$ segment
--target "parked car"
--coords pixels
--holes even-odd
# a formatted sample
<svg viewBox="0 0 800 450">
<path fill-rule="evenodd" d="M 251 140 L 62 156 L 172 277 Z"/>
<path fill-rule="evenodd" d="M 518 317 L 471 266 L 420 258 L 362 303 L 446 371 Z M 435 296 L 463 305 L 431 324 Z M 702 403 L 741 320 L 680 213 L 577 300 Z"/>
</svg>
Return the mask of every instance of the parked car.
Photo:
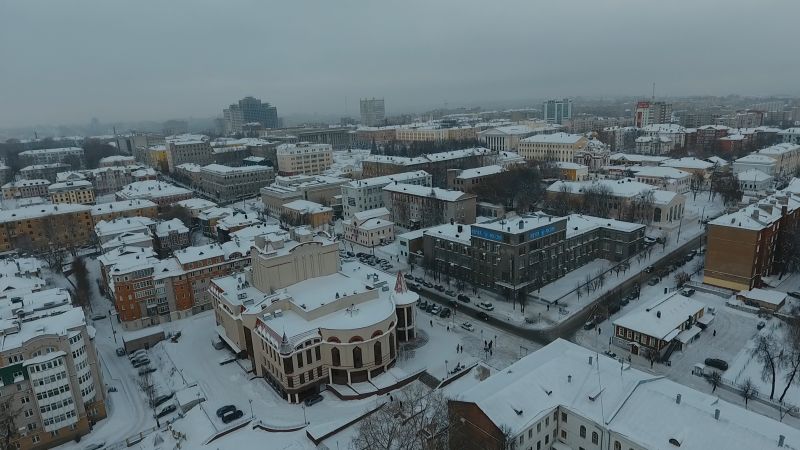
<svg viewBox="0 0 800 450">
<path fill-rule="evenodd" d="M 430 313 L 434 315 L 438 315 L 440 313 L 441 309 L 442 308 L 438 305 L 434 305 L 432 309 L 431 308 Z"/>
<path fill-rule="evenodd" d="M 712 367 L 723 371 L 727 370 L 729 366 L 727 362 L 721 359 L 715 358 L 707 358 L 704 362 L 706 366 Z"/>
<path fill-rule="evenodd" d="M 95 321 L 105 319 L 107 316 L 105 314 L 99 313 L 91 316 L 91 319 Z"/>
<path fill-rule="evenodd" d="M 479 302 L 477 305 L 478 307 L 487 311 L 493 311 L 494 309 L 493 305 L 491 303 L 487 302 Z"/>
<path fill-rule="evenodd" d="M 615 359 L 617 358 L 617 354 L 613 352 L 609 351 L 611 350 L 606 350 L 604 353 L 605 355 Z"/>
<path fill-rule="evenodd" d="M 650 286 L 654 286 L 658 284 L 660 280 L 657 278 L 651 278 L 648 282 L 647 284 Z"/>
<path fill-rule="evenodd" d="M 620 311 L 621 307 L 619 303 L 615 302 L 614 302 L 610 304 L 609 303 L 608 310 L 610 314 L 614 314 Z"/>
<path fill-rule="evenodd" d="M 471 299 L 467 295 L 461 294 L 460 293 L 457 297 L 458 300 L 464 303 L 470 303 Z"/>
<path fill-rule="evenodd" d="M 456 292 L 451 290 L 448 290 L 444 293 L 449 296 L 454 297 L 456 296 Z"/>
<path fill-rule="evenodd" d="M 243 416 L 243 412 L 241 410 L 237 409 L 236 410 L 231 412 L 227 413 L 221 417 L 222 422 L 226 424 L 227 424 L 242 417 Z"/>
<path fill-rule="evenodd" d="M 117 356 L 121 356 L 120 357 L 125 355 L 125 349 L 122 347 L 118 347 L 115 352 Z"/>
<path fill-rule="evenodd" d="M 460 324 L 460 326 L 461 328 L 466 330 L 469 331 L 474 331 L 474 327 L 471 323 L 467 322 L 464 322 Z"/>
<path fill-rule="evenodd" d="M 790 291 L 792 292 L 788 292 L 788 296 L 789 295 L 795 298 L 800 299 L 800 292 L 796 291 Z"/>
<path fill-rule="evenodd" d="M 763 329 L 766 325 L 767 324 L 763 321 L 759 321 L 757 325 L 757 329 L 759 330 Z"/>
<path fill-rule="evenodd" d="M 237 408 L 233 405 L 225 405 L 225 406 L 218 408 L 216 412 L 217 417 L 221 417 L 226 414 L 237 410 Z"/>
<path fill-rule="evenodd" d="M 623 306 L 627 306 L 629 303 L 629 298 L 627 297 L 624 298 L 620 300 L 620 305 Z"/>
<path fill-rule="evenodd" d="M 138 373 L 140 375 L 138 376 L 143 376 L 147 374 L 152 373 L 156 371 L 156 368 L 148 367 L 146 368 L 140 369 Z"/>
<path fill-rule="evenodd" d="M 129 354 L 129 358 L 131 361 L 142 358 L 147 356 L 146 351 L 143 349 L 139 349 Z"/>
<path fill-rule="evenodd" d="M 451 315 L 451 311 L 450 308 L 443 308 L 439 314 L 440 317 L 445 318 L 449 317 Z"/>
<path fill-rule="evenodd" d="M 477 313 L 477 318 L 481 320 L 488 321 L 490 317 L 488 314 L 482 311 L 481 311 Z"/>
<path fill-rule="evenodd" d="M 420 302 L 419 301 L 418 306 L 419 308 L 424 310 L 425 309 L 426 309 L 428 305 L 427 301 L 424 301 L 424 300 Z"/>
<path fill-rule="evenodd" d="M 436 290 L 440 292 L 444 292 L 445 290 L 445 288 L 441 285 L 436 285 L 434 286 L 435 290 Z"/>
<path fill-rule="evenodd" d="M 590 330 L 594 328 L 595 326 L 595 324 L 594 319 L 591 319 L 585 323 L 583 327 L 584 330 Z"/>
<path fill-rule="evenodd" d="M 423 278 L 419 277 L 414 277 L 414 281 L 418 283 L 423 283 Z"/>
<path fill-rule="evenodd" d="M 426 286 L 426 287 L 430 289 L 431 288 L 433 288 L 433 284 L 430 282 L 425 281 L 425 282 L 422 283 Z"/>
<path fill-rule="evenodd" d="M 324 398 L 323 396 L 319 394 L 315 394 L 315 395 L 309 397 L 304 400 L 304 404 L 308 407 L 312 406 L 317 403 L 321 402 Z"/>
<path fill-rule="evenodd" d="M 692 288 L 686 288 L 681 291 L 681 295 L 688 297 L 690 297 L 694 295 L 696 291 Z"/>
<path fill-rule="evenodd" d="M 652 266 L 647 266 L 644 270 L 645 273 L 650 273 L 654 271 L 655 270 L 654 266 L 650 265 Z"/>
<path fill-rule="evenodd" d="M 408 280 L 413 280 L 414 278 L 411 274 L 407 273 L 405 275 L 404 273 L 404 278 Z"/>
<path fill-rule="evenodd" d="M 173 393 L 166 395 L 162 395 L 154 399 L 152 403 L 153 407 L 157 407 L 161 405 L 172 398 L 173 398 L 174 394 L 175 393 Z"/>
<path fill-rule="evenodd" d="M 138 369 L 139 368 L 144 366 L 150 364 L 150 360 L 147 358 L 142 358 L 144 359 L 139 359 L 134 361 L 133 363 L 133 367 Z"/>
<path fill-rule="evenodd" d="M 173 404 L 170 404 L 165 407 L 159 411 L 158 410 L 157 417 L 157 418 L 161 418 L 176 411 L 177 407 Z"/>
</svg>

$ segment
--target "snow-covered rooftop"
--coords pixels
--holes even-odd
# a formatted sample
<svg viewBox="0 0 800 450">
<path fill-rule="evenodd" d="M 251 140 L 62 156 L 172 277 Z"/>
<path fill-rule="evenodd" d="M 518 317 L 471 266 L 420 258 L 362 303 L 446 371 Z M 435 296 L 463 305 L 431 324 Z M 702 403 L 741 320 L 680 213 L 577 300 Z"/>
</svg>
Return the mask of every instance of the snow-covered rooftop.
<svg viewBox="0 0 800 450">
<path fill-rule="evenodd" d="M 234 167 L 217 164 L 209 164 L 201 168 L 200 172 L 223 175 L 240 174 L 258 172 L 272 172 L 273 170 L 271 167 L 259 165 L 241 166 Z"/>
<path fill-rule="evenodd" d="M 785 154 L 790 153 L 800 153 L 800 145 L 796 144 L 786 143 L 781 143 L 768 147 L 767 147 L 758 151 L 759 154 L 778 157 Z"/>
<path fill-rule="evenodd" d="M 581 134 L 575 134 L 560 132 L 559 133 L 535 135 L 521 140 L 520 142 L 529 143 L 558 144 L 577 144 L 581 139 L 585 139 L 585 136 Z"/>
<path fill-rule="evenodd" d="M 181 195 L 186 195 L 191 194 L 190 190 L 165 182 L 157 180 L 146 180 L 142 181 L 136 181 L 125 186 L 115 194 L 118 196 L 126 199 L 147 198 L 156 198 Z"/>
<path fill-rule="evenodd" d="M 10 182 L 3 185 L 1 189 L 7 189 L 28 187 L 41 186 L 47 186 L 51 184 L 48 180 L 40 179 L 28 179 L 26 180 L 19 180 Z"/>
<path fill-rule="evenodd" d="M 737 294 L 746 298 L 778 306 L 785 301 L 787 294 L 783 292 L 758 288 L 755 288 L 748 291 L 741 291 Z"/>
<path fill-rule="evenodd" d="M 443 189 L 424 186 L 399 183 L 394 183 L 388 185 L 383 188 L 384 191 L 404 193 L 416 196 L 427 197 L 434 197 L 446 201 L 456 201 L 465 197 L 466 196 L 474 196 L 470 194 L 466 194 L 461 191 Z"/>
<path fill-rule="evenodd" d="M 415 179 L 429 177 L 429 174 L 423 170 L 419 170 L 417 171 L 405 172 L 396 174 L 356 180 L 347 183 L 347 186 L 353 188 L 384 186 L 393 182 L 403 182 L 411 179 Z"/>
<path fill-rule="evenodd" d="M 321 205 L 321 204 L 306 200 L 299 199 L 291 202 L 286 203 L 281 207 L 288 209 L 296 211 L 300 213 L 307 214 L 322 213 L 332 211 L 332 208 Z"/>
<path fill-rule="evenodd" d="M 156 226 L 156 236 L 160 237 L 169 236 L 170 233 L 189 233 L 189 230 L 181 220 L 177 218 L 172 218 L 174 219 L 159 222 Z"/>
<path fill-rule="evenodd" d="M 748 169 L 750 170 L 743 171 L 737 174 L 737 178 L 741 181 L 752 181 L 756 182 L 761 181 L 766 181 L 774 178 L 760 170 L 756 169 Z"/>
<path fill-rule="evenodd" d="M 155 225 L 155 220 L 145 217 L 130 217 L 128 218 L 118 218 L 110 221 L 102 220 L 97 223 L 94 228 L 95 232 L 101 240 L 105 236 L 109 236 L 134 231 L 141 231 L 148 230 Z"/>
<path fill-rule="evenodd" d="M 691 174 L 676 168 L 668 167 L 642 166 L 644 167 L 629 168 L 633 170 L 637 176 L 660 178 L 681 179 L 690 177 Z"/>
<path fill-rule="evenodd" d="M 91 207 L 91 211 L 92 215 L 96 215 L 107 214 L 117 212 L 121 212 L 144 208 L 154 208 L 158 206 L 155 203 L 149 200 L 143 199 L 136 199 L 134 200 L 127 200 L 105 203 L 98 204 Z"/>
<path fill-rule="evenodd" d="M 484 176 L 497 174 L 502 172 L 506 169 L 499 165 L 490 165 L 488 166 L 479 167 L 475 168 L 465 169 L 460 172 L 457 177 L 459 179 L 469 179 L 476 178 Z"/>
<path fill-rule="evenodd" d="M 481 147 L 472 148 L 429 154 L 413 158 L 407 157 L 380 155 L 371 155 L 363 160 L 366 161 L 389 163 L 397 165 L 409 165 L 424 164 L 429 162 L 442 161 L 480 155 L 486 155 L 493 152 L 489 149 Z"/>
<path fill-rule="evenodd" d="M 619 326 L 660 339 L 664 339 L 672 332 L 686 322 L 688 317 L 693 315 L 705 308 L 703 303 L 688 297 L 683 296 L 676 291 L 661 298 L 645 303 L 638 308 L 613 321 L 614 326 Z"/>
<path fill-rule="evenodd" d="M 662 166 L 680 168 L 696 169 L 700 169 L 707 170 L 713 167 L 713 164 L 707 161 L 692 157 L 682 157 L 684 158 L 672 159 L 666 160 L 661 163 Z"/>
<path fill-rule="evenodd" d="M 92 208 L 87 205 L 65 203 L 55 205 L 49 204 L 30 206 L 14 209 L 0 211 L 0 223 L 5 223 L 15 221 L 24 220 L 43 217 L 51 215 L 72 213 L 89 212 Z"/>
<path fill-rule="evenodd" d="M 647 162 L 655 162 L 659 163 L 665 161 L 669 159 L 668 157 L 654 156 L 634 154 L 616 153 L 610 156 L 610 161 L 616 161 L 621 160 L 638 163 Z"/>
<path fill-rule="evenodd" d="M 588 171 L 588 166 L 572 162 L 557 161 L 552 164 L 557 168 L 567 170 L 574 170 L 587 169 Z"/>
<path fill-rule="evenodd" d="M 48 190 L 51 192 L 61 191 L 65 191 L 79 189 L 85 189 L 90 188 L 93 186 L 91 182 L 84 180 L 76 180 L 74 181 L 69 181 L 57 183 L 54 183 L 48 186 Z"/>
<path fill-rule="evenodd" d="M 754 164 L 752 163 L 761 164 L 769 164 L 773 165 L 777 162 L 773 158 L 766 155 L 761 154 L 753 153 L 737 159 L 733 163 L 747 163 Z"/>
<path fill-rule="evenodd" d="M 209 200 L 197 198 L 190 198 L 192 199 L 182 200 L 175 204 L 191 210 L 201 210 L 211 208 L 217 206 L 217 204 Z"/>
</svg>

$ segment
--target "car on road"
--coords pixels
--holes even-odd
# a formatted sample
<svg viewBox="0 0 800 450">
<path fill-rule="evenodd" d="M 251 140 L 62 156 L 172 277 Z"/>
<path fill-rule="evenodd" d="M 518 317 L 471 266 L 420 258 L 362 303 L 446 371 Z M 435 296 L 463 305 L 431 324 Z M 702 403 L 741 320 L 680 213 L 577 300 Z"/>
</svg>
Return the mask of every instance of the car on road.
<svg viewBox="0 0 800 450">
<path fill-rule="evenodd" d="M 304 404 L 308 407 L 309 407 L 324 400 L 323 396 L 319 394 L 316 394 L 309 397 L 304 400 Z"/>
<path fill-rule="evenodd" d="M 460 324 L 460 326 L 461 328 L 466 330 L 469 331 L 474 331 L 474 327 L 471 323 L 467 322 L 464 322 Z"/>
<path fill-rule="evenodd" d="M 216 412 L 217 417 L 221 417 L 226 414 L 237 410 L 237 408 L 233 405 L 225 405 L 225 406 L 218 408 Z"/>
<path fill-rule="evenodd" d="M 583 327 L 584 330 L 590 330 L 594 328 L 595 327 L 595 323 L 594 319 L 591 319 L 585 323 Z"/>
<path fill-rule="evenodd" d="M 654 266 L 650 265 L 652 266 L 647 266 L 644 270 L 645 273 L 650 273 L 654 271 L 655 270 Z"/>
<path fill-rule="evenodd" d="M 487 302 L 479 302 L 477 305 L 478 307 L 487 311 L 492 311 L 494 310 L 494 306 L 491 303 Z"/>
<path fill-rule="evenodd" d="M 444 293 L 449 296 L 454 297 L 456 296 L 456 292 L 451 290 L 448 290 Z"/>
<path fill-rule="evenodd" d="M 685 296 L 686 297 L 690 297 L 694 295 L 696 291 L 692 288 L 686 288 L 681 291 L 681 295 Z"/>
<path fill-rule="evenodd" d="M 122 347 L 118 347 L 115 351 L 116 355 L 121 357 L 125 355 L 125 349 Z"/>
<path fill-rule="evenodd" d="M 789 295 L 795 298 L 800 299 L 800 292 L 796 291 L 790 291 L 792 292 L 788 292 L 788 296 Z"/>
<path fill-rule="evenodd" d="M 490 317 L 488 314 L 482 311 L 481 311 L 476 314 L 477 318 L 481 320 L 488 321 Z"/>
<path fill-rule="evenodd" d="M 467 295 L 461 294 L 460 293 L 457 297 L 458 300 L 464 303 L 470 303 L 471 299 Z"/>
<path fill-rule="evenodd" d="M 451 315 L 451 311 L 450 308 L 443 308 L 439 314 L 440 317 L 445 318 L 449 317 Z"/>
<path fill-rule="evenodd" d="M 607 350 L 603 352 L 605 355 L 614 359 L 618 358 L 617 357 L 617 354 L 613 352 L 609 351 L 611 350 Z"/>
<path fill-rule="evenodd" d="M 105 314 L 99 313 L 91 316 L 91 319 L 95 321 L 105 319 L 107 316 Z"/>
<path fill-rule="evenodd" d="M 431 308 L 430 313 L 434 315 L 438 315 L 440 313 L 441 309 L 442 308 L 438 305 L 435 305 Z"/>
<path fill-rule="evenodd" d="M 411 274 L 407 273 L 405 275 L 404 273 L 404 278 L 408 280 L 413 280 L 414 278 Z"/>
<path fill-rule="evenodd" d="M 728 363 L 722 359 L 714 358 L 706 358 L 704 362 L 705 365 L 711 367 L 724 371 L 728 369 Z"/>
<path fill-rule="evenodd" d="M 168 405 L 162 409 L 157 413 L 157 418 L 161 418 L 176 411 L 177 407 L 173 404 L 169 405 Z"/>
<path fill-rule="evenodd" d="M 766 325 L 767 324 L 763 321 L 759 321 L 757 325 L 757 329 L 759 330 L 763 329 Z"/>
<path fill-rule="evenodd" d="M 646 283 L 650 286 L 654 286 L 658 284 L 660 280 L 657 278 L 652 278 Z"/>
<path fill-rule="evenodd" d="M 237 409 L 236 410 L 231 412 L 227 413 L 221 417 L 222 422 L 226 424 L 227 424 L 242 417 L 243 416 L 243 412 L 241 410 Z"/>
</svg>

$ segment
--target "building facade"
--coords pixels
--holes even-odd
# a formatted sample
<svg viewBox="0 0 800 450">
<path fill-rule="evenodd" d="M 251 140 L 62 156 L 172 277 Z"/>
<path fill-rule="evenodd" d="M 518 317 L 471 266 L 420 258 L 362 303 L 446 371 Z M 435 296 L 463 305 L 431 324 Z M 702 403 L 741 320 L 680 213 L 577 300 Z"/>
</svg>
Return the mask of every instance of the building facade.
<svg viewBox="0 0 800 450">
<path fill-rule="evenodd" d="M 383 187 L 385 198 L 384 203 L 391 213 L 391 222 L 408 229 L 424 228 L 445 223 L 449 221 L 455 221 L 466 224 L 475 223 L 477 195 L 454 191 L 417 185 L 394 183 Z"/>
<path fill-rule="evenodd" d="M 330 168 L 333 162 L 333 153 L 332 146 L 327 144 L 296 143 L 298 144 L 282 144 L 277 147 L 277 151 L 278 168 L 280 175 L 284 176 L 299 175 L 318 175 Z"/>
<path fill-rule="evenodd" d="M 28 180 L 24 180 L 14 181 L 7 183 L 2 186 L 3 197 L 6 199 L 12 199 L 38 197 L 47 198 L 49 193 L 48 188 L 50 184 L 49 180 L 39 179 L 30 179 Z"/>
<path fill-rule="evenodd" d="M 77 162 L 79 167 L 76 168 L 83 168 L 85 163 L 84 154 L 84 150 L 79 147 L 66 147 L 64 148 L 59 148 L 35 150 L 28 150 L 19 153 L 19 157 L 23 165 L 38 165 L 58 163 L 67 163 L 72 164 Z"/>
<path fill-rule="evenodd" d="M 574 162 L 576 153 L 584 151 L 588 148 L 589 141 L 585 136 L 577 134 L 559 133 L 532 136 L 521 140 L 519 146 L 519 154 L 528 160 L 547 161 Z"/>
<path fill-rule="evenodd" d="M 564 122 L 572 119 L 572 109 L 573 99 L 565 98 L 561 100 L 548 100 L 542 103 L 542 118 L 549 123 L 559 124 L 563 124 Z"/>
<path fill-rule="evenodd" d="M 233 167 L 216 164 L 210 164 L 201 168 L 199 172 L 199 186 L 202 191 L 211 196 L 218 202 L 226 203 L 252 197 L 258 195 L 261 188 L 274 182 L 275 175 L 273 169 L 267 166 L 247 166 Z"/>
<path fill-rule="evenodd" d="M 224 132 L 229 135 L 241 133 L 245 125 L 253 123 L 258 123 L 265 128 L 279 128 L 279 122 L 277 112 L 277 108 L 254 97 L 248 96 L 231 105 L 227 108 L 223 110 Z"/>
<path fill-rule="evenodd" d="M 385 106 L 384 99 L 370 98 L 372 99 L 360 99 L 360 108 L 361 124 L 370 127 L 383 125 L 385 121 Z"/>
<path fill-rule="evenodd" d="M 42 251 L 50 248 L 63 249 L 80 247 L 91 243 L 93 225 L 90 206 L 84 205 L 67 203 L 54 205 L 47 204 L 0 211 L 0 252 L 16 249 L 23 251 Z"/>
<path fill-rule="evenodd" d="M 95 202 L 95 194 L 93 186 L 91 182 L 78 180 L 51 184 L 48 188 L 48 192 L 50 200 L 53 204 L 62 203 L 72 203 L 93 205 Z"/>
<path fill-rule="evenodd" d="M 356 213 L 383 207 L 385 206 L 384 201 L 383 187 L 394 182 L 427 186 L 432 186 L 432 176 L 423 170 L 418 171 L 405 172 L 392 175 L 355 180 L 342 185 L 342 201 L 344 218 L 349 219 Z"/>
</svg>

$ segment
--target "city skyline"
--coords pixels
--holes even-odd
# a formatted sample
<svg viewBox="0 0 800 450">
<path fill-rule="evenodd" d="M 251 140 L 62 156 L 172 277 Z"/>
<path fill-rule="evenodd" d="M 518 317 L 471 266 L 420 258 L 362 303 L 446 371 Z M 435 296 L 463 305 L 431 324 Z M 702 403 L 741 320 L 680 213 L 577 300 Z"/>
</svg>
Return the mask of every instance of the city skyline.
<svg viewBox="0 0 800 450">
<path fill-rule="evenodd" d="M 623 0 L 601 4 L 585 1 L 570 5 L 554 4 L 545 9 L 523 1 L 500 8 L 474 8 L 464 2 L 412 3 L 402 10 L 380 5 L 341 4 L 317 5 L 318 14 L 304 17 L 303 33 L 298 34 L 292 18 L 305 13 L 301 6 L 244 4 L 224 10 L 196 9 L 187 17 L 187 4 L 120 6 L 91 1 L 80 6 L 57 4 L 8 4 L 0 21 L 0 58 L 14 62 L 0 71 L 0 84 L 6 87 L 0 121 L 5 128 L 52 123 L 83 123 L 95 116 L 109 122 L 180 117 L 213 117 L 234 100 L 250 94 L 276 106 L 285 114 L 358 116 L 358 98 L 383 97 L 389 106 L 388 115 L 437 107 L 580 96 L 650 96 L 653 81 L 657 84 L 657 96 L 712 95 L 797 95 L 792 75 L 800 63 L 778 55 L 791 54 L 792 42 L 781 38 L 781 30 L 789 28 L 798 4 L 784 0 L 774 2 L 784 12 L 763 25 L 749 20 L 763 9 L 761 5 L 741 1 L 732 9 L 730 2 L 712 1 L 629 7 Z M 713 17 L 726 28 L 709 25 L 704 18 Z M 211 29 L 227 29 L 227 33 L 207 33 Z M 747 65 L 735 55 L 748 54 Z M 453 17 L 450 23 L 439 21 L 439 17 Z M 359 27 L 337 26 L 357 22 Z"/>
</svg>

